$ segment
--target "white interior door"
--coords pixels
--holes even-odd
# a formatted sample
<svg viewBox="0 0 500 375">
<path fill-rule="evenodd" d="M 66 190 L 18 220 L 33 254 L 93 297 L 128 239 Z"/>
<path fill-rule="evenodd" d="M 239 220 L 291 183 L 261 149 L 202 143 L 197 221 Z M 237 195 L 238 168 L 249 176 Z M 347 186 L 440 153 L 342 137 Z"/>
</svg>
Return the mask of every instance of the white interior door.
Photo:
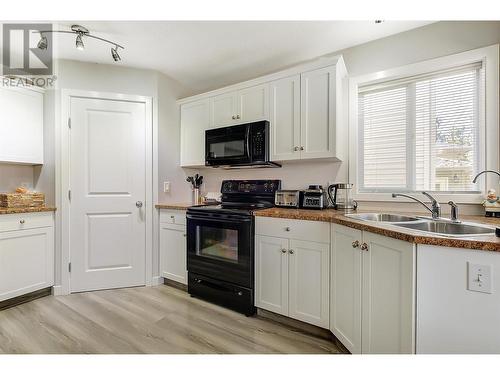
<svg viewBox="0 0 500 375">
<path fill-rule="evenodd" d="M 70 234 L 71 292 L 143 285 L 145 284 L 146 224 L 146 208 L 144 204 L 146 193 L 146 103 L 72 97 L 70 104 L 71 129 L 70 134 L 70 187 L 71 191 L 70 214 Z"/>
</svg>

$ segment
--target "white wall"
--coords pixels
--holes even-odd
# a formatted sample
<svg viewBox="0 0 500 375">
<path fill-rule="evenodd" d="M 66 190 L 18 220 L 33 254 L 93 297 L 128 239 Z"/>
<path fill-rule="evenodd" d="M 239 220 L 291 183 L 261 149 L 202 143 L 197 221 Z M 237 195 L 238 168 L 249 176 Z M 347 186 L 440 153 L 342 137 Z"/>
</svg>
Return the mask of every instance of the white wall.
<svg viewBox="0 0 500 375">
<path fill-rule="evenodd" d="M 465 22 L 453 21 L 439 22 L 357 46 L 339 51 L 332 52 L 331 55 L 342 54 L 350 77 L 396 67 L 477 48 L 500 43 L 500 21 L 471 21 Z M 233 171 L 202 170 L 198 171 L 205 176 L 205 191 L 218 191 L 220 187 L 220 181 L 225 178 L 243 178 L 250 179 L 274 177 L 283 179 L 285 188 L 304 188 L 310 183 L 325 184 L 329 181 L 346 182 L 346 175 L 342 171 L 347 169 L 334 162 L 304 162 L 295 164 L 286 164 L 282 169 Z M 382 208 L 386 209 L 425 212 L 418 204 L 394 203 L 389 204 L 385 203 Z M 482 212 L 482 207 L 478 205 L 463 206 L 463 213 L 478 214 Z M 364 202 L 362 208 L 380 208 L 381 204 Z M 448 207 L 443 207 L 444 212 L 448 212 Z"/>
</svg>

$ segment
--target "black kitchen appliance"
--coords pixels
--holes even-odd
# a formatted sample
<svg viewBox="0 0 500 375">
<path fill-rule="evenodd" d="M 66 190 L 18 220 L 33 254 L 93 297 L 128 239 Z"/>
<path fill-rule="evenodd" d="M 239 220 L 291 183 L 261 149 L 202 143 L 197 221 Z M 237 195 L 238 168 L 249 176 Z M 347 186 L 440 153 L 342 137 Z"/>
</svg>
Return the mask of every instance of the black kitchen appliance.
<svg viewBox="0 0 500 375">
<path fill-rule="evenodd" d="M 327 207 L 327 202 L 326 193 L 323 189 L 321 185 L 309 185 L 308 189 L 302 191 L 301 198 L 301 208 L 310 209 L 322 209 Z"/>
<path fill-rule="evenodd" d="M 282 183 L 278 180 L 224 180 L 222 184 L 221 191 L 222 195 L 221 204 L 216 206 L 202 206 L 192 207 L 187 210 L 187 248 L 188 292 L 193 296 L 201 298 L 232 309 L 248 316 L 255 313 L 254 298 L 254 218 L 253 214 L 255 210 L 273 207 L 275 192 L 280 189 Z"/>
<path fill-rule="evenodd" d="M 269 124 L 268 120 L 257 122 L 206 130 L 205 135 L 205 162 L 206 166 L 230 168 L 280 167 L 280 165 L 270 161 L 269 142 L 270 137 Z"/>
</svg>

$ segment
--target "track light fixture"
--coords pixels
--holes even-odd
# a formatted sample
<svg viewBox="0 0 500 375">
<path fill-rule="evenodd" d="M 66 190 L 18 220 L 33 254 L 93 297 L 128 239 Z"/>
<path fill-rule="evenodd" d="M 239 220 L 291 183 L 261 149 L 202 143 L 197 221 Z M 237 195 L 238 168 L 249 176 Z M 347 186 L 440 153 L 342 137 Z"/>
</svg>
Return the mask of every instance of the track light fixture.
<svg viewBox="0 0 500 375">
<path fill-rule="evenodd" d="M 78 34 L 76 38 L 76 48 L 79 50 L 84 50 L 84 44 L 82 38 L 82 34 Z"/>
<path fill-rule="evenodd" d="M 111 48 L 111 54 L 114 61 L 117 62 L 121 60 L 121 58 L 117 51 L 117 48 L 119 47 L 114 47 L 116 48 Z"/>
<path fill-rule="evenodd" d="M 121 61 L 121 57 L 118 53 L 118 48 L 124 49 L 124 47 L 112 41 L 90 34 L 89 30 L 83 26 L 77 25 L 71 25 L 71 31 L 59 30 L 49 30 L 35 31 L 40 33 L 41 38 L 37 46 L 40 49 L 47 49 L 48 42 L 45 33 L 61 33 L 76 34 L 76 38 L 75 45 L 78 50 L 84 50 L 85 46 L 83 41 L 83 37 L 86 37 L 95 39 L 114 45 L 111 49 L 111 53 L 112 57 L 115 62 Z"/>
<path fill-rule="evenodd" d="M 38 48 L 42 50 L 48 49 L 47 48 L 48 43 L 47 41 L 47 37 L 42 34 L 41 33 L 41 38 L 37 45 L 37 49 Z"/>
</svg>

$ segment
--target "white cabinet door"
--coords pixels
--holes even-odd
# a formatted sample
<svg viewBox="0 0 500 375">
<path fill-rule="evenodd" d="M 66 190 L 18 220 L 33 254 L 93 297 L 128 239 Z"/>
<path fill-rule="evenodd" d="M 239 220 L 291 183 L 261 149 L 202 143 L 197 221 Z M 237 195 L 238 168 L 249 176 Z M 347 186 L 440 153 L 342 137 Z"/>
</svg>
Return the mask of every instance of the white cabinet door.
<svg viewBox="0 0 500 375">
<path fill-rule="evenodd" d="M 297 240 L 290 240 L 289 255 L 289 316 L 296 319 L 318 326 L 325 328 L 329 328 L 329 244 L 325 243 L 320 243 Z"/>
<path fill-rule="evenodd" d="M 361 250 L 359 249 L 362 239 L 362 231 L 335 224 L 332 224 L 332 231 L 331 282 L 330 309 L 330 329 L 335 335 L 351 353 L 356 354 L 361 353 L 361 260 Z"/>
<path fill-rule="evenodd" d="M 278 161 L 300 159 L 301 154 L 300 149 L 300 74 L 275 81 L 270 84 L 271 99 L 270 102 L 271 143 L 271 160 Z"/>
<path fill-rule="evenodd" d="M 414 278 L 414 244 L 363 231 L 363 240 L 368 246 L 367 251 L 363 251 L 363 260 L 362 333 L 362 353 L 379 354 L 410 354 L 415 352 L 414 333 L 414 301 L 415 297 Z"/>
<path fill-rule="evenodd" d="M 238 91 L 238 104 L 239 110 L 236 114 L 238 123 L 249 123 L 269 119 L 269 84 L 266 84 L 255 86 Z"/>
<path fill-rule="evenodd" d="M 187 284 L 187 260 L 186 237 L 186 227 L 179 225 L 160 225 L 160 253 L 161 275 L 163 277 L 183 284 Z"/>
<path fill-rule="evenodd" d="M 288 315 L 288 239 L 258 235 L 255 238 L 255 277 L 256 289 L 255 302 L 256 306 L 279 314 Z"/>
<path fill-rule="evenodd" d="M 0 86 L 0 108 L 2 115 L 0 130 L 0 162 L 4 162 L 30 164 L 43 164 L 43 93 L 34 90 L 22 88 L 10 88 Z"/>
<path fill-rule="evenodd" d="M 302 159 L 335 157 L 335 136 L 336 92 L 336 66 L 330 66 L 301 74 L 301 135 Z"/>
<path fill-rule="evenodd" d="M 210 126 L 210 103 L 209 98 L 184 104 L 181 107 L 181 155 L 180 160 L 181 166 L 201 166 L 205 165 L 205 132 Z"/>
<path fill-rule="evenodd" d="M 54 282 L 54 238 L 53 227 L 38 228 L 4 232 L 0 233 L 0 301 L 8 299 L 48 287 L 53 286 Z"/>
<path fill-rule="evenodd" d="M 238 96 L 236 92 L 229 92 L 231 93 L 222 94 L 211 98 L 212 114 L 212 121 L 213 127 L 221 127 L 235 124 L 239 119 L 237 119 L 237 115 L 239 115 L 239 109 Z"/>
</svg>

